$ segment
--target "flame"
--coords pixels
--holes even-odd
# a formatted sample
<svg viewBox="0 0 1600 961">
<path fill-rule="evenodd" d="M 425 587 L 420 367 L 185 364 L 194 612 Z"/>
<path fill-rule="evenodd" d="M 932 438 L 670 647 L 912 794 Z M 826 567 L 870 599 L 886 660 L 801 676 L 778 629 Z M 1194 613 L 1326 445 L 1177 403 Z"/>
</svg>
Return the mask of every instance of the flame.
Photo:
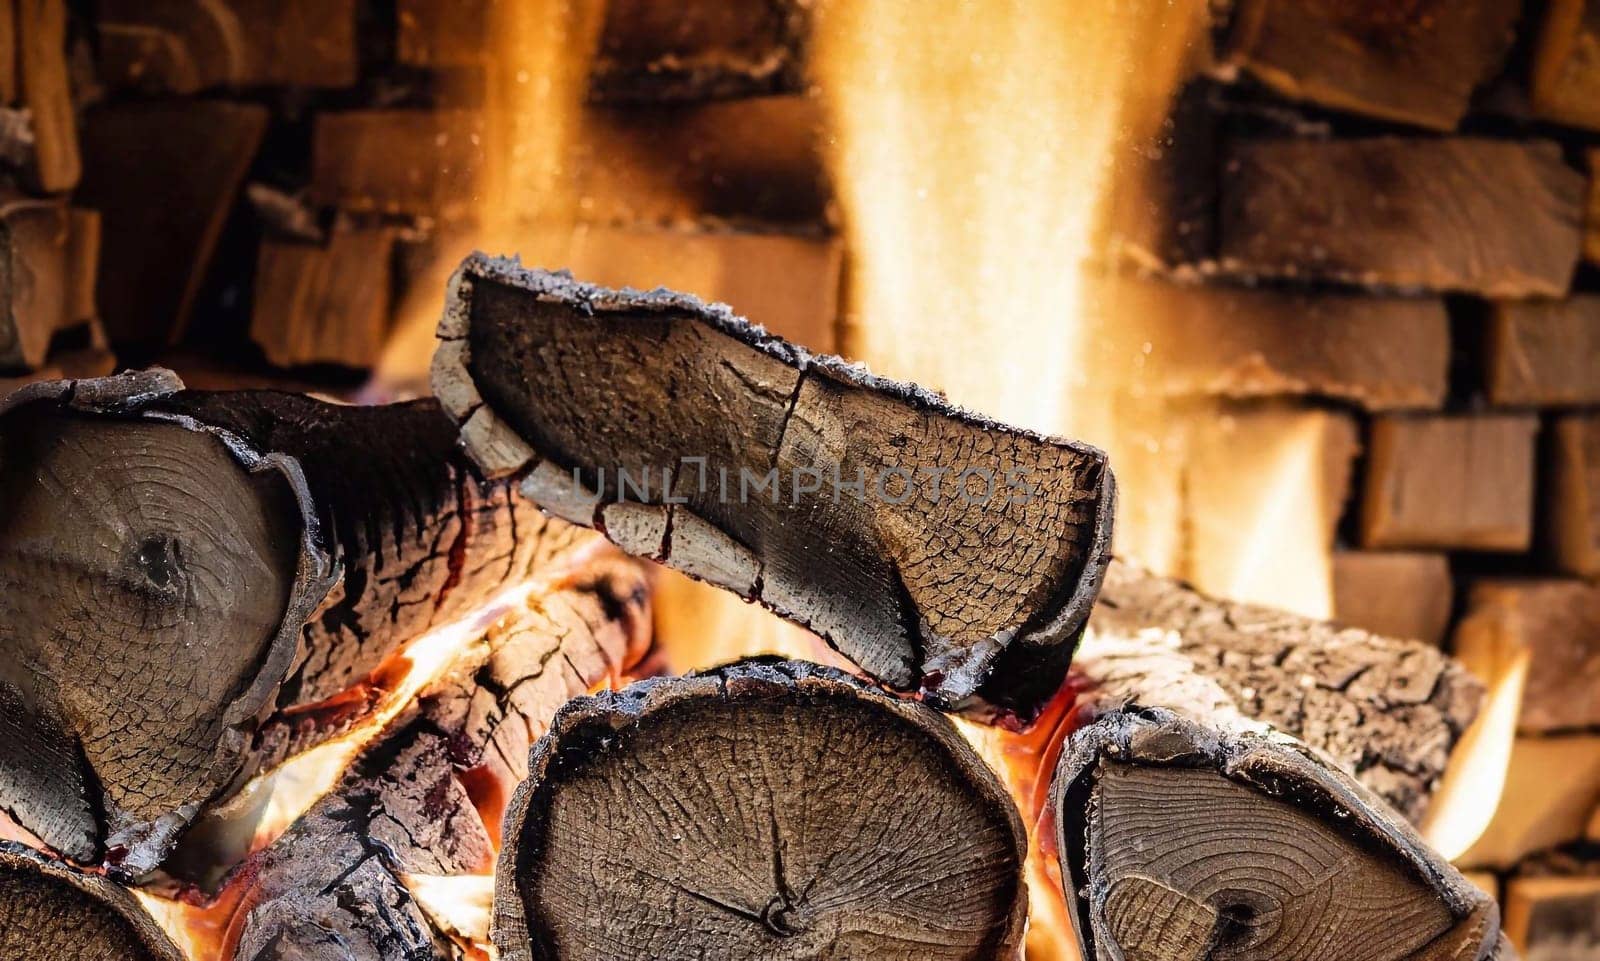
<svg viewBox="0 0 1600 961">
<path fill-rule="evenodd" d="M 487 875 L 462 875 L 446 876 L 415 874 L 405 874 L 400 878 L 419 906 L 438 928 L 468 951 L 477 951 L 482 958 L 493 959 L 496 955 L 489 938 L 494 896 L 494 877 Z"/>
<path fill-rule="evenodd" d="M 815 635 L 721 589 L 663 568 L 656 580 L 653 604 L 656 615 L 655 645 L 649 660 L 641 666 L 642 672 L 679 675 L 752 656 L 768 654 L 828 664 L 850 672 L 855 669 Z"/>
<path fill-rule="evenodd" d="M 1354 427 L 1338 415 L 1319 410 L 1257 409 L 1235 415 L 1224 414 L 1207 405 L 1197 416 L 1203 439 L 1190 454 L 1188 469 L 1194 479 L 1187 487 L 1190 539 L 1187 578 L 1207 593 L 1236 600 L 1271 605 L 1319 620 L 1332 617 L 1332 532 L 1348 481 L 1348 466 L 1356 447 Z"/>
<path fill-rule="evenodd" d="M 1441 784 L 1435 794 L 1422 831 L 1424 837 L 1447 861 L 1461 859 L 1485 833 L 1494 819 L 1505 789 L 1531 654 L 1525 649 L 1518 651 L 1508 664 L 1497 665 L 1493 677 L 1479 678 L 1490 685 L 1485 705 L 1456 747 Z"/>
</svg>

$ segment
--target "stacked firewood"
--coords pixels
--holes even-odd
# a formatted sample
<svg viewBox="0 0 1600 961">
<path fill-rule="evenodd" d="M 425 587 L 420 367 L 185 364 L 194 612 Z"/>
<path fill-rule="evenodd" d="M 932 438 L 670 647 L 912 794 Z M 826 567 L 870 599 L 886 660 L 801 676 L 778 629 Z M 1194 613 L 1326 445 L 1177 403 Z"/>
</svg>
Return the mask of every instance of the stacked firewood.
<svg viewBox="0 0 1600 961">
<path fill-rule="evenodd" d="M 0 414 L 0 482 L 17 514 L 0 539 L 2 803 L 38 849 L 5 845 L 6 957 L 65 942 L 84 956 L 178 957 L 178 950 L 124 886 L 194 870 L 196 820 L 227 807 L 252 776 L 355 728 L 442 625 L 479 610 L 443 666 L 369 738 L 327 794 L 225 877 L 211 909 L 225 916 L 208 958 L 450 959 L 487 935 L 505 957 L 1018 957 L 1026 928 L 1029 836 L 1048 831 L 1085 958 L 1321 957 L 1359 943 L 1371 958 L 1504 957 L 1495 904 L 1429 850 L 1413 830 L 1478 704 L 1478 685 L 1436 649 L 1212 599 L 1109 558 L 1114 482 L 1099 450 L 986 421 L 924 391 L 800 349 L 686 295 L 621 293 L 475 256 L 453 278 L 433 370 L 438 401 L 344 408 L 290 393 L 189 391 L 165 371 L 39 384 L 13 394 Z M 581 697 L 620 678 L 646 652 L 648 599 L 644 571 L 585 527 L 624 549 L 728 589 L 810 627 L 862 672 L 763 658 Z M 1072 700 L 1061 743 L 1030 776 L 1055 788 L 1040 812 L 1019 803 L 946 713 L 1013 727 L 1033 723 L 1066 691 Z M 449 924 L 423 893 L 433 881 L 491 876 L 495 890 L 491 932 Z M 927 466 L 959 467 L 952 490 L 929 489 Z M 764 484 L 753 498 L 730 493 L 727 477 Z"/>
</svg>

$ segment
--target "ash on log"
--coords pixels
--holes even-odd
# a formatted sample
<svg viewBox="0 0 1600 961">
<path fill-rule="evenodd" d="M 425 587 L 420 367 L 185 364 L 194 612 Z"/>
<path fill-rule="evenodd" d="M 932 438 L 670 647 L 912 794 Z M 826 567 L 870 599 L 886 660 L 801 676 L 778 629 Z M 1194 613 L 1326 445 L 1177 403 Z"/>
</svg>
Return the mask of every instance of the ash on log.
<svg viewBox="0 0 1600 961">
<path fill-rule="evenodd" d="M 131 893 L 102 877 L 80 873 L 21 844 L 0 839 L 0 959 L 76 958 L 80 961 L 184 961 L 183 955 Z"/>
<path fill-rule="evenodd" d="M 1426 846 L 1401 814 L 1418 816 L 1450 750 L 1473 711 L 1477 690 L 1470 677 L 1430 646 L 1374 637 L 1256 608 L 1206 600 L 1177 584 L 1114 565 L 1077 667 L 1087 684 L 1057 770 L 1051 805 L 1065 891 L 1084 958 L 1094 961 L 1158 961 L 1220 957 L 1285 961 L 1331 957 L 1425 961 L 1485 959 L 1504 953 L 1494 904 Z"/>
<path fill-rule="evenodd" d="M 823 957 L 893 959 L 1004 959 L 1017 957 L 1027 912 L 1022 872 L 1026 840 L 1019 816 L 1003 787 L 946 718 L 922 704 L 895 699 L 842 673 L 802 662 L 755 660 L 698 675 L 653 680 L 567 705 L 531 756 L 529 777 L 513 798 L 496 875 L 494 941 L 505 961 L 576 959 L 794 959 Z"/>
<path fill-rule="evenodd" d="M 499 824 L 486 823 L 479 810 L 496 811 L 528 770 L 529 747 L 545 730 L 562 704 L 619 675 L 642 655 L 649 635 L 649 603 L 644 571 L 635 563 L 613 556 L 592 565 L 574 582 L 535 596 L 492 628 L 449 675 L 423 694 L 414 710 L 363 753 L 336 791 L 321 801 L 237 875 L 246 888 L 225 956 L 241 961 L 338 958 L 347 961 L 444 961 L 457 957 L 447 937 L 407 885 L 411 875 L 488 874 Z"/>
<path fill-rule="evenodd" d="M 601 530 L 622 547 L 754 600 L 816 632 L 868 672 L 899 691 L 921 691 L 937 705 L 974 712 L 1000 708 L 1028 716 L 1059 687 L 1106 562 L 1115 486 L 1103 454 L 1093 448 L 1000 425 L 952 406 L 934 394 L 795 347 L 717 307 L 672 292 L 614 292 L 476 254 L 464 263 L 451 283 L 434 369 L 434 393 L 462 426 L 462 443 L 490 476 L 521 473 L 520 491 L 556 515 Z"/>
<path fill-rule="evenodd" d="M 360 683 L 403 643 L 480 606 L 503 589 L 597 541 L 518 502 L 506 483 L 485 480 L 455 449 L 453 427 L 431 400 L 374 409 L 342 407 L 287 393 L 185 391 L 174 374 L 157 370 L 96 380 L 50 382 L 24 388 L 0 404 L 0 499 L 10 507 L 0 537 L 0 803 L 18 822 L 68 858 L 135 875 L 155 866 L 193 816 L 251 773 L 335 731 L 366 704 L 348 696 L 326 711 L 305 710 Z"/>
</svg>

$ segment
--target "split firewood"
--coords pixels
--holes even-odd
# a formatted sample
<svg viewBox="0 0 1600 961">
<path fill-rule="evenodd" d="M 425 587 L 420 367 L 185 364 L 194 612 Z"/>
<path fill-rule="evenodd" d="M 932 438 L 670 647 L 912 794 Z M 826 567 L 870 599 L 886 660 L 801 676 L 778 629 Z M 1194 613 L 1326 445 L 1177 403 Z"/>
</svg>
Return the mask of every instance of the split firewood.
<svg viewBox="0 0 1600 961">
<path fill-rule="evenodd" d="M 1507 936 L 1527 961 L 1595 961 L 1600 958 L 1600 850 L 1581 847 L 1544 853 L 1521 866 L 1515 876 L 1506 882 L 1505 911 Z"/>
<path fill-rule="evenodd" d="M 1510 957 L 1494 902 L 1435 853 L 1398 815 L 1333 764 L 1300 742 L 1248 721 L 1197 690 L 1179 696 L 1199 695 L 1181 710 L 1133 706 L 1108 711 L 1070 737 L 1057 770 L 1054 809 L 1063 880 L 1082 956 L 1092 961 L 1227 958 L 1298 961 L 1335 957 L 1364 961 L 1480 961 Z"/>
<path fill-rule="evenodd" d="M 103 267 L 99 274 L 99 305 L 105 325 L 116 341 L 176 344 L 181 340 L 246 175 L 267 132 L 271 113 L 264 104 L 216 99 L 170 99 L 100 103 L 86 111 L 83 124 L 85 174 L 73 202 L 101 211 L 103 219 Z"/>
<path fill-rule="evenodd" d="M 154 867 L 195 814 L 259 768 L 331 731 L 365 703 L 347 695 L 325 713 L 310 709 L 364 681 L 404 643 L 468 613 L 533 572 L 582 555 L 593 539 L 520 503 L 504 482 L 488 481 L 455 449 L 453 427 L 432 400 L 375 408 L 343 407 L 288 393 L 185 391 L 176 376 L 160 369 L 98 380 L 49 382 L 24 388 L 0 403 L 0 500 L 9 506 L 0 548 L 0 808 L 70 859 L 136 874 Z M 266 737 L 262 722 L 282 718 Z"/>
<path fill-rule="evenodd" d="M 598 958 L 667 961 L 707 958 L 1007 959 L 1017 957 L 1025 920 L 1024 830 L 1009 794 L 947 719 L 923 704 L 897 699 L 839 672 L 807 663 L 755 660 L 699 675 L 653 680 L 567 705 L 532 753 L 530 776 L 513 798 L 496 875 L 494 941 L 504 961 Z"/>
<path fill-rule="evenodd" d="M 1063 748 L 1050 803 L 1065 888 L 1084 958 L 1090 961 L 1231 958 L 1484 959 L 1497 947 L 1500 928 L 1493 904 L 1426 846 L 1405 818 L 1419 818 L 1454 746 L 1475 711 L 1479 691 L 1469 676 L 1430 645 L 1392 640 L 1247 605 L 1211 601 L 1173 582 L 1114 563 L 1075 668 L 1082 675 L 1072 731 Z"/>
<path fill-rule="evenodd" d="M 83 169 L 78 137 L 76 106 L 73 102 L 67 55 L 68 3 L 64 0 L 15 0 L 14 6 L 17 43 L 17 60 L 23 104 L 27 107 L 32 127 L 32 156 L 28 174 L 34 186 L 48 194 L 70 190 L 77 184 Z"/>
<path fill-rule="evenodd" d="M 1496 298 L 1561 297 L 1567 294 L 1582 242 L 1584 177 L 1566 165 L 1559 144 L 1547 141 L 1514 142 L 1476 138 L 1385 138 L 1332 140 L 1286 139 L 1239 140 L 1230 145 L 1221 164 L 1219 250 L 1226 269 L 1243 274 L 1325 280 L 1373 287 L 1468 292 Z M 1475 228 L 1486 222 L 1497 226 L 1491 233 Z"/>
<path fill-rule="evenodd" d="M 455 668 L 423 694 L 414 709 L 365 751 L 338 787 L 237 873 L 242 906 L 221 956 L 245 961 L 329 957 L 329 950 L 345 961 L 411 961 L 456 958 L 448 929 L 413 892 L 420 879 L 480 878 L 486 891 L 500 825 L 495 817 L 528 770 L 529 746 L 543 734 L 562 704 L 621 674 L 643 654 L 650 633 L 646 575 L 636 563 L 614 556 L 607 563 L 590 566 L 578 580 L 532 596 L 465 652 Z"/>
<path fill-rule="evenodd" d="M 70 318 L 67 301 L 67 280 L 72 264 L 69 250 L 72 233 L 67 207 L 58 201 L 35 199 L 8 191 L 0 192 L 0 275 L 5 279 L 0 291 L 0 369 L 30 370 L 44 366 L 55 332 L 82 318 Z"/>
<path fill-rule="evenodd" d="M 520 473 L 523 494 L 558 516 L 601 530 L 625 549 L 735 592 L 815 631 L 868 672 L 899 691 L 921 691 L 939 706 L 976 712 L 995 707 L 1029 715 L 1059 687 L 1106 562 L 1114 497 L 1113 477 L 1099 450 L 994 423 L 914 386 L 878 378 L 837 358 L 812 355 L 717 307 L 671 292 L 612 291 L 476 254 L 464 263 L 452 281 L 433 370 L 435 394 L 462 426 L 462 444 L 491 476 Z"/>
<path fill-rule="evenodd" d="M 1096 686 L 1096 699 L 1115 697 L 1151 706 L 1170 706 L 1157 682 L 1165 676 L 1224 699 L 1231 712 L 1272 726 L 1327 755 L 1413 822 L 1419 822 L 1461 736 L 1475 717 L 1483 692 L 1469 673 L 1432 645 L 1388 638 L 1268 608 L 1211 599 L 1174 580 L 1152 576 L 1120 561 L 1110 566 L 1076 670 Z"/>
<path fill-rule="evenodd" d="M 78 872 L 22 844 L 0 840 L 0 959 L 78 959 L 82 961 L 184 961 L 183 955 L 131 893 L 102 877 Z"/>
<path fill-rule="evenodd" d="M 1500 70 L 1515 37 L 1520 5 L 1499 0 L 1456 0 L 1451 3 L 1398 5 L 1382 0 L 1349 0 L 1333 6 L 1309 0 L 1243 0 L 1235 6 L 1227 54 L 1230 60 L 1282 95 L 1340 109 L 1443 131 L 1453 131 L 1468 109 L 1472 93 Z"/>
</svg>

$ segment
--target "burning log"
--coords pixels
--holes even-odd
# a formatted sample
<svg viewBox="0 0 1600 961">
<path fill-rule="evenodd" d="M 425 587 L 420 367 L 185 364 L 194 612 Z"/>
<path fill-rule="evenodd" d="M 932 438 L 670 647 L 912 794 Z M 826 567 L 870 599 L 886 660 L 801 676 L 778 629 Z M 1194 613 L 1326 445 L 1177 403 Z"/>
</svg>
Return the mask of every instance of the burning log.
<svg viewBox="0 0 1600 961">
<path fill-rule="evenodd" d="M 416 709 L 364 753 L 336 792 L 321 801 L 238 875 L 246 886 L 227 956 L 243 961 L 335 957 L 350 961 L 409 961 L 456 958 L 444 933 L 411 891 L 414 876 L 487 875 L 499 825 L 478 812 L 495 813 L 526 773 L 530 744 L 542 734 L 563 703 L 618 675 L 642 654 L 648 634 L 649 614 L 644 572 L 633 563 L 615 560 L 590 569 L 580 581 L 537 596 L 498 623 L 451 674 L 423 695 Z"/>
<path fill-rule="evenodd" d="M 1093 448 L 1000 425 L 952 406 L 936 395 L 794 347 L 720 308 L 674 293 L 614 292 L 476 254 L 463 264 L 452 283 L 434 366 L 434 391 L 462 427 L 462 443 L 491 476 L 522 472 L 520 491 L 556 515 L 600 530 L 624 548 L 754 600 L 818 633 L 868 672 L 900 691 L 922 690 L 937 705 L 974 711 L 990 706 L 1028 714 L 1059 687 L 1106 562 L 1115 486 L 1103 454 Z M 990 545 L 1007 545 L 998 562 Z"/>
<path fill-rule="evenodd" d="M 186 391 L 171 372 L 157 370 L 97 380 L 49 382 L 24 388 L 0 403 L 0 499 L 11 508 L 0 550 L 0 803 L 22 825 L 69 858 L 135 874 L 155 866 L 196 813 L 259 768 L 327 734 L 367 704 L 349 695 L 322 712 L 307 710 L 361 682 L 405 642 L 471 611 L 561 555 L 577 556 L 585 538 L 516 501 L 506 483 L 485 480 L 455 449 L 453 427 L 432 401 L 373 408 L 342 407 L 287 393 Z"/>
<path fill-rule="evenodd" d="M 841 673 L 807 663 L 760 660 L 738 663 L 707 674 L 643 682 L 624 691 L 576 701 L 564 708 L 530 760 L 531 775 L 514 796 L 496 876 L 494 941 L 506 961 L 584 957 L 673 959 L 850 957 L 939 959 L 1016 957 L 1027 912 L 1022 870 L 1026 841 L 1019 816 L 1000 783 L 948 721 L 923 704 L 898 700 Z"/>
<path fill-rule="evenodd" d="M 1348 956 L 1367 958 L 1484 959 L 1500 947 L 1494 904 L 1426 846 L 1401 815 L 1418 819 L 1457 739 L 1475 711 L 1476 687 L 1470 677 L 1431 646 L 1377 637 L 1259 608 L 1208 600 L 1178 585 L 1114 563 L 1078 664 L 1088 687 L 1075 709 L 1082 725 L 1067 738 L 1050 802 L 1065 887 L 1084 959 L 1181 959 L 1219 956 L 1285 959 Z"/>
<path fill-rule="evenodd" d="M 182 954 L 129 892 L 101 877 L 80 873 L 21 844 L 0 840 L 0 958 L 76 958 L 85 961 L 184 961 Z"/>
</svg>

